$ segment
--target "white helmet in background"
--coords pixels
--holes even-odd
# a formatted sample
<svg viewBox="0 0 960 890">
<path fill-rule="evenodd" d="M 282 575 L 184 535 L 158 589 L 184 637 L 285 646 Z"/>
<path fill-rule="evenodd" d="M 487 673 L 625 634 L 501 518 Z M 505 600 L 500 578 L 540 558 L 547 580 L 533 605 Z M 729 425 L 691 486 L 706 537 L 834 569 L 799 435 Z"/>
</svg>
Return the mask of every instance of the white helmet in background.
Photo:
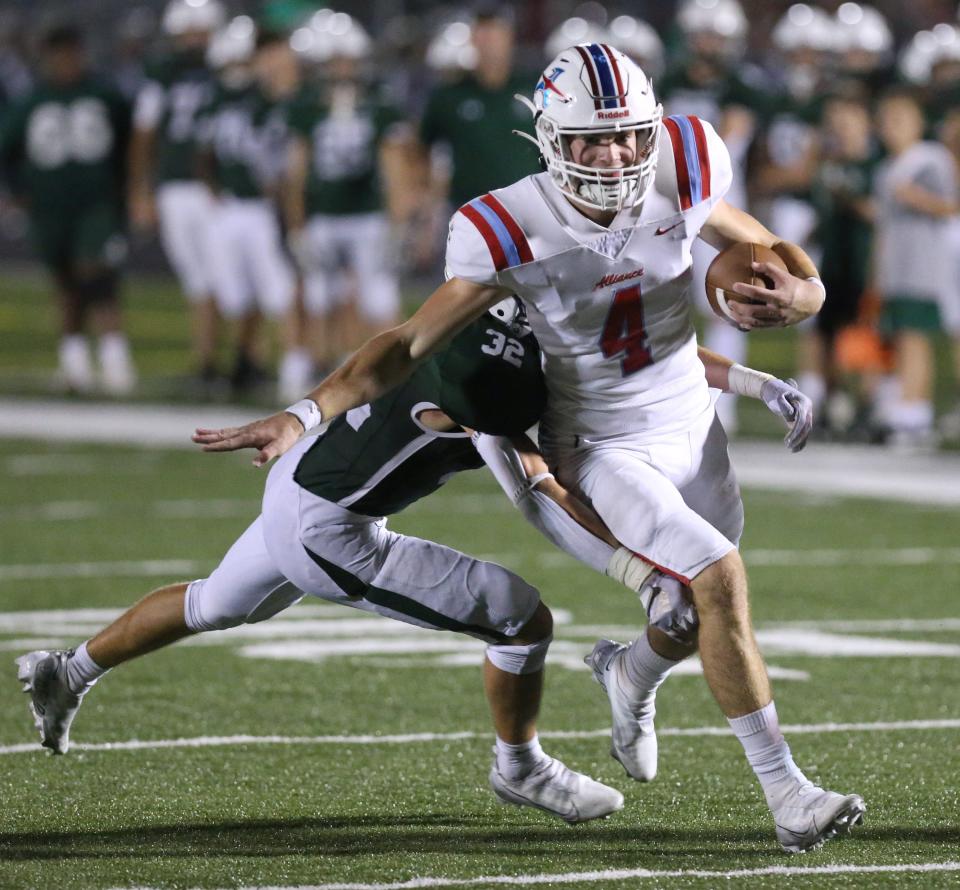
<svg viewBox="0 0 960 890">
<path fill-rule="evenodd" d="M 748 20 L 738 0 L 684 0 L 677 14 L 677 22 L 687 38 L 701 34 L 710 34 L 724 39 L 726 46 L 725 55 L 732 57 L 738 56 L 744 51 L 748 28 Z"/>
<path fill-rule="evenodd" d="M 894 43 L 893 35 L 885 17 L 874 7 L 852 2 L 843 2 L 837 10 L 834 21 L 836 32 L 836 47 L 839 52 L 860 51 L 886 57 L 892 50 Z"/>
<path fill-rule="evenodd" d="M 470 23 L 458 20 L 449 22 L 438 30 L 428 44 L 425 55 L 425 61 L 430 68 L 439 71 L 464 71 L 471 70 L 476 66 L 477 56 L 476 48 L 472 44 Z"/>
<path fill-rule="evenodd" d="M 923 85 L 929 84 L 932 78 L 933 70 L 938 64 L 946 62 L 960 62 L 960 29 L 952 25 L 941 23 L 932 29 L 918 32 L 905 47 L 900 58 L 899 67 L 905 78 L 914 84 Z"/>
<path fill-rule="evenodd" d="M 306 25 L 295 30 L 291 36 L 290 43 L 292 49 L 310 62 L 321 63 L 336 57 L 362 60 L 368 57 L 372 49 L 372 41 L 364 28 L 349 14 L 325 8 L 313 14 Z"/>
<path fill-rule="evenodd" d="M 819 7 L 813 7 L 805 3 L 797 3 L 792 5 L 776 24 L 771 34 L 771 38 L 775 47 L 782 52 L 790 52 L 806 49 L 822 52 L 828 52 L 837 48 L 836 23 L 832 17 Z"/>
<path fill-rule="evenodd" d="M 653 182 L 657 161 L 659 130 L 663 112 L 654 95 L 651 83 L 641 68 L 623 53 L 605 44 L 582 44 L 565 49 L 547 66 L 535 88 L 533 101 L 518 96 L 533 111 L 537 145 L 554 184 L 573 200 L 585 206 L 605 210 L 616 210 L 641 203 Z M 622 168 L 596 168 L 574 163 L 568 146 L 573 137 L 606 132 L 631 131 L 636 133 L 637 154 L 633 165 Z"/>
<path fill-rule="evenodd" d="M 256 28 L 252 19 L 246 15 L 235 17 L 223 28 L 215 33 L 211 39 L 206 54 L 207 65 L 216 71 L 230 66 L 248 63 L 253 57 L 256 41 Z"/>
<path fill-rule="evenodd" d="M 226 9 L 219 0 L 171 0 L 166 7 L 163 15 L 162 26 L 165 33 L 175 36 L 191 32 L 214 32 L 223 26 L 226 20 Z"/>
<path fill-rule="evenodd" d="M 614 18 L 609 24 L 610 42 L 619 48 L 642 68 L 652 78 L 660 77 L 665 67 L 665 51 L 663 42 L 655 29 L 645 21 L 628 15 L 621 15 Z"/>
<path fill-rule="evenodd" d="M 609 39 L 609 35 L 602 25 L 579 16 L 574 16 L 563 21 L 547 38 L 544 45 L 545 55 L 549 58 L 554 58 L 567 48 L 577 44 L 604 43 Z"/>
</svg>

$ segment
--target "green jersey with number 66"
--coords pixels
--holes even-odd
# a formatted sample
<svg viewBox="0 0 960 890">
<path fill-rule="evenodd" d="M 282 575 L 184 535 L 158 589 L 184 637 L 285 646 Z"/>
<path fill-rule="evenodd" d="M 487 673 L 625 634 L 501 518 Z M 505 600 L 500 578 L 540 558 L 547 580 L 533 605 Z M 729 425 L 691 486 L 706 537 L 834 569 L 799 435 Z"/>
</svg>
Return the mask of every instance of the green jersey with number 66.
<svg viewBox="0 0 960 890">
<path fill-rule="evenodd" d="M 303 456 L 294 474 L 298 484 L 317 495 L 363 515 L 382 516 L 393 514 L 437 489 L 455 473 L 484 465 L 465 432 L 438 433 L 422 424 L 419 414 L 437 408 L 465 427 L 496 435 L 518 435 L 538 421 L 546 399 L 538 342 L 529 332 L 485 314 L 459 334 L 448 347 L 421 365 L 408 380 L 378 400 L 340 415 Z"/>
<path fill-rule="evenodd" d="M 32 215 L 67 214 L 97 204 L 107 204 L 119 209 L 122 203 L 125 160 L 130 128 L 130 110 L 126 100 L 116 91 L 92 77 L 69 86 L 41 85 L 20 100 L 7 112 L 2 128 L 2 156 L 12 190 L 26 201 Z"/>
</svg>

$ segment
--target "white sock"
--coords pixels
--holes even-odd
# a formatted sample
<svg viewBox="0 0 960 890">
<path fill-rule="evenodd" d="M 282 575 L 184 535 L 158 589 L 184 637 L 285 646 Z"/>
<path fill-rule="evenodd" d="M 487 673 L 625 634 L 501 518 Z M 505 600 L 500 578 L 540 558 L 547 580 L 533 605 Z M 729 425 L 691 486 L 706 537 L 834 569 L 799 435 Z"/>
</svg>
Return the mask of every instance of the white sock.
<svg viewBox="0 0 960 890">
<path fill-rule="evenodd" d="M 73 693 L 82 693 L 94 685 L 99 678 L 109 670 L 101 667 L 89 656 L 87 649 L 87 642 L 83 642 L 67 660 L 66 671 L 67 683 Z"/>
<path fill-rule="evenodd" d="M 507 743 L 497 737 L 495 750 L 497 767 L 498 771 L 508 780 L 514 780 L 521 779 L 531 773 L 539 763 L 547 759 L 547 755 L 542 751 L 537 734 L 530 741 L 516 745 Z"/>
<path fill-rule="evenodd" d="M 109 394 L 120 395 L 129 393 L 137 382 L 127 339 L 121 332 L 111 332 L 102 335 L 99 339 L 98 348 L 98 355 L 104 388 Z"/>
<path fill-rule="evenodd" d="M 770 803 L 772 794 L 783 787 L 783 781 L 789 779 L 791 784 L 808 781 L 794 762 L 789 747 L 780 730 L 775 704 L 771 701 L 768 705 L 758 710 L 740 717 L 727 719 L 731 728 L 743 746 L 748 760 L 758 779 Z"/>
<path fill-rule="evenodd" d="M 82 334 L 73 334 L 62 337 L 59 346 L 59 361 L 60 369 L 67 384 L 72 388 L 81 392 L 86 392 L 92 389 L 94 381 L 93 366 L 87 340 Z"/>
<path fill-rule="evenodd" d="M 656 692 L 677 662 L 663 657 L 656 653 L 651 646 L 645 632 L 629 646 L 618 665 L 621 689 L 625 692 L 632 705 L 635 714 L 641 723 L 652 722 L 656 712 L 655 705 Z"/>
</svg>

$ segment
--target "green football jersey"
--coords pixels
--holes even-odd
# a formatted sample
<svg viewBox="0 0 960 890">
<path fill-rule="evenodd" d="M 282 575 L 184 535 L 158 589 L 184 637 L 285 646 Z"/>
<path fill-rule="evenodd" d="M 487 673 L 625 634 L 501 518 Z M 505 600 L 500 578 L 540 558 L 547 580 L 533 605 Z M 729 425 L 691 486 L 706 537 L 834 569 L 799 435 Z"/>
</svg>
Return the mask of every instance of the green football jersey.
<svg viewBox="0 0 960 890">
<path fill-rule="evenodd" d="M 841 282 L 851 291 L 859 294 L 866 286 L 874 226 L 855 208 L 859 202 L 870 199 L 873 193 L 875 173 L 880 159 L 872 154 L 868 158 L 852 160 L 826 159 L 819 166 L 811 190 L 812 200 L 818 216 L 817 242 L 823 246 L 823 255 L 819 265 L 820 276 L 828 285 Z"/>
<path fill-rule="evenodd" d="M 384 208 L 378 172 L 379 150 L 384 140 L 403 120 L 401 113 L 391 105 L 377 98 L 366 97 L 348 111 L 337 112 L 312 89 L 302 91 L 288 109 L 288 123 L 290 130 L 306 139 L 310 158 L 305 198 L 307 214 L 326 214 L 339 215 L 375 212 Z"/>
<path fill-rule="evenodd" d="M 27 201 L 31 214 L 58 214 L 86 208 L 94 204 L 109 204 L 119 209 L 122 205 L 126 155 L 130 131 L 130 106 L 119 93 L 91 76 L 75 84 L 63 87 L 43 83 L 14 104 L 4 116 L 0 148 L 12 189 Z"/>
<path fill-rule="evenodd" d="M 540 172 L 539 153 L 534 145 L 513 134 L 512 130 L 522 130 L 533 135 L 531 114 L 528 109 L 514 98 L 515 94 L 531 95 L 537 77 L 514 75 L 498 90 L 485 89 L 472 74 L 468 74 L 456 83 L 438 87 L 430 94 L 420 126 L 420 140 L 429 147 L 439 143 L 448 146 L 451 156 L 450 202 L 457 207 L 488 191 L 507 186 L 529 175 Z"/>
<path fill-rule="evenodd" d="M 214 77 L 204 63 L 203 57 L 192 54 L 175 54 L 149 65 L 147 79 L 137 98 L 136 125 L 154 127 L 157 135 L 155 176 L 159 182 L 196 179 L 197 175 L 196 157 L 198 130 L 198 113 L 211 101 L 215 88 Z"/>
<path fill-rule="evenodd" d="M 455 473 L 484 465 L 469 439 L 461 433 L 438 433 L 422 427 L 415 416 L 424 409 L 439 408 L 463 426 L 498 435 L 521 434 L 538 420 L 547 400 L 539 347 L 532 333 L 520 337 L 509 326 L 486 314 L 455 338 L 448 347 L 420 366 L 407 381 L 379 399 L 338 417 L 301 459 L 294 476 L 298 484 L 317 495 L 363 515 L 382 516 L 393 514 L 436 490 Z"/>
<path fill-rule="evenodd" d="M 198 136 L 200 143 L 210 149 L 213 157 L 213 173 L 216 185 L 223 191 L 238 198 L 260 198 L 272 179 L 271 156 L 278 149 L 274 144 L 272 106 L 256 87 L 237 89 L 218 86 L 209 102 L 198 114 Z"/>
</svg>

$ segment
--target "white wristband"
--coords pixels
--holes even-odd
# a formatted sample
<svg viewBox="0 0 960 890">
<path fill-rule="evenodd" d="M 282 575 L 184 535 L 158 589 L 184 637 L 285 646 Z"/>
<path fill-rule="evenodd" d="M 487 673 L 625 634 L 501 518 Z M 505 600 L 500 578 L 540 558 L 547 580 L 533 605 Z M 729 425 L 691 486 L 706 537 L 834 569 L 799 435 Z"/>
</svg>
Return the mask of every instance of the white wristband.
<svg viewBox="0 0 960 890">
<path fill-rule="evenodd" d="M 308 432 L 320 426 L 323 421 L 321 410 L 315 401 L 309 398 L 304 398 L 285 409 L 285 412 L 293 415 L 300 421 L 304 428 L 304 432 Z"/>
<path fill-rule="evenodd" d="M 758 371 L 735 363 L 729 367 L 728 376 L 728 392 L 753 398 L 760 399 L 763 386 L 766 382 L 775 379 L 773 375 Z"/>
</svg>

